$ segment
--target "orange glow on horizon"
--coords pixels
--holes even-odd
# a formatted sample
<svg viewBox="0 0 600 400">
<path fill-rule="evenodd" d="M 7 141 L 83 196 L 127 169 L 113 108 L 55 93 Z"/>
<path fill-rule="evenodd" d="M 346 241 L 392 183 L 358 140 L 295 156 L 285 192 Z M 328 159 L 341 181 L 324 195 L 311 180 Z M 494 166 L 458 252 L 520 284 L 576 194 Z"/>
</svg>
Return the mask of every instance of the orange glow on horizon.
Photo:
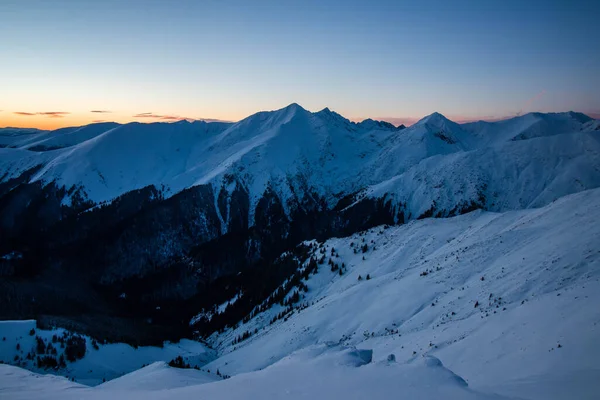
<svg viewBox="0 0 600 400">
<path fill-rule="evenodd" d="M 61 117 L 51 117 L 43 115 L 23 115 L 8 113 L 0 113 L 0 128 L 8 127 L 23 128 L 34 128 L 44 130 L 53 130 L 68 127 L 82 126 L 94 123 L 105 122 L 115 122 L 119 123 L 140 122 L 144 123 L 159 122 L 175 122 L 186 118 L 181 117 L 155 118 L 146 118 L 140 117 L 136 118 L 109 113 L 103 114 L 79 115 L 75 114 L 65 115 Z"/>
<path fill-rule="evenodd" d="M 21 128 L 34 128 L 44 130 L 53 130 L 61 128 L 82 126 L 94 123 L 105 122 L 115 122 L 123 124 L 134 122 L 146 123 L 165 122 L 175 122 L 183 120 L 193 120 L 204 119 L 177 115 L 152 113 L 134 113 L 128 114 L 106 111 L 102 111 L 74 113 L 54 113 L 20 112 L 3 110 L 0 114 L 0 128 L 10 127 Z M 229 121 L 235 122 L 241 119 L 220 119 L 216 118 L 216 120 Z"/>
<path fill-rule="evenodd" d="M 53 130 L 66 127 L 74 127 L 103 122 L 115 122 L 123 124 L 132 122 L 149 123 L 162 122 L 166 123 L 184 120 L 201 120 L 205 118 L 197 118 L 166 114 L 148 113 L 128 114 L 108 112 L 65 113 L 61 115 L 54 113 L 12 112 L 5 110 L 0 112 L 0 128 L 10 127 L 21 128 L 34 128 L 44 130 Z M 410 126 L 425 116 L 419 117 L 380 117 L 348 118 L 352 121 L 359 122 L 367 118 L 389 122 L 396 126 L 402 124 Z M 516 115 L 500 116 L 470 117 L 462 115 L 445 115 L 451 120 L 460 124 L 463 123 L 482 120 L 491 122 L 511 118 Z M 214 120 L 235 122 L 247 117 L 224 119 L 205 119 L 209 121 Z M 600 112 L 588 112 L 587 115 L 596 119 L 600 118 Z"/>
<path fill-rule="evenodd" d="M 91 123 L 94 118 L 84 118 L 74 115 L 68 115 L 60 117 L 51 117 L 43 115 L 30 115 L 26 116 L 3 112 L 0 116 L 0 127 L 34 128 L 45 130 L 52 130 L 72 126 L 79 126 Z"/>
</svg>

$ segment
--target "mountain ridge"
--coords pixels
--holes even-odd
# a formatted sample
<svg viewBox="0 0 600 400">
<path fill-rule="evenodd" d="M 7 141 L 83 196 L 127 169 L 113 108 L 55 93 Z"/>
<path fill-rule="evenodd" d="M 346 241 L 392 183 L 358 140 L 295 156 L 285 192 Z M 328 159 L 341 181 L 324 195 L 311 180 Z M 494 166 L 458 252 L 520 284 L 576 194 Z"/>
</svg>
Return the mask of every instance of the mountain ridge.
<svg viewBox="0 0 600 400">
<path fill-rule="evenodd" d="M 405 129 L 370 121 L 355 123 L 332 111 L 309 112 L 295 103 L 277 111 L 257 113 L 236 123 L 203 122 L 95 125 L 45 134 L 0 135 L 7 147 L 0 148 L 0 235 L 7 239 L 0 243 L 0 284 L 11 300 L 0 304 L 0 316 L 7 318 L 30 318 L 36 315 L 57 315 L 81 324 L 92 332 L 100 331 L 94 320 L 134 318 L 149 336 L 126 339 L 140 341 L 191 335 L 187 322 L 198 310 L 224 301 L 257 275 L 272 283 L 285 278 L 286 267 L 279 265 L 276 257 L 305 240 L 346 236 L 381 224 L 403 224 L 417 219 L 453 217 L 478 209 L 499 212 L 544 206 L 561 197 L 600 186 L 600 145 L 594 123 L 572 114 L 528 115 L 504 122 L 459 125 L 436 113 Z M 64 146 L 50 150 L 39 147 L 42 143 Z M 129 294 L 125 302 L 118 297 L 123 293 Z M 204 328 L 221 330 L 222 324 Z"/>
<path fill-rule="evenodd" d="M 86 177 L 63 177 L 60 171 L 53 173 L 52 168 L 62 163 L 53 161 L 58 157 L 74 158 L 72 154 L 62 155 L 47 155 L 45 150 L 52 150 L 79 145 L 85 146 L 84 142 L 95 139 L 111 129 L 118 129 L 120 141 L 139 130 L 147 131 L 148 137 L 131 144 L 127 151 L 134 151 L 133 145 L 138 149 L 155 146 L 161 147 L 159 137 L 154 138 L 153 129 L 160 135 L 174 135 L 175 131 L 168 128 L 174 126 L 188 131 L 203 126 L 196 135 L 209 134 L 217 135 L 212 144 L 207 144 L 209 151 L 214 151 L 215 146 L 233 146 L 237 143 L 252 139 L 246 132 L 251 131 L 263 133 L 271 128 L 279 130 L 293 118 L 303 118 L 321 121 L 321 129 L 332 129 L 327 118 L 333 118 L 344 123 L 340 129 L 356 129 L 363 133 L 381 130 L 393 130 L 390 125 L 383 124 L 379 121 L 366 120 L 359 123 L 353 123 L 338 114 L 327 109 L 312 113 L 295 103 L 279 110 L 257 113 L 236 123 L 204 122 L 183 125 L 175 123 L 128 124 L 100 123 L 77 128 L 67 128 L 51 132 L 50 137 L 32 141 L 28 140 L 24 143 L 14 143 L 18 148 L 42 151 L 35 161 L 23 162 L 27 167 L 46 163 L 46 168 L 35 176 L 34 180 L 41 180 L 45 182 L 57 181 L 67 187 L 81 185 L 86 186 Z M 473 143 L 478 134 L 471 135 L 476 129 L 478 123 L 458 125 L 438 113 L 432 113 L 410 127 L 402 130 L 406 135 L 422 129 L 424 135 L 434 135 L 431 146 L 437 146 L 437 138 L 451 145 L 457 144 L 464 151 L 478 145 Z M 96 195 L 87 193 L 92 202 L 103 202 L 114 198 L 128 190 L 139 189 L 148 184 L 165 185 L 169 186 L 170 181 L 180 179 L 189 171 L 190 178 L 180 184 L 176 184 L 170 192 L 172 194 L 191 186 L 196 182 L 206 183 L 207 179 L 200 176 L 193 178 L 193 171 L 199 171 L 203 167 L 191 165 L 204 157 L 198 150 L 189 152 L 189 160 L 180 172 L 165 175 L 162 179 L 158 177 L 146 179 L 138 173 L 137 177 L 124 166 L 124 176 L 131 175 L 131 180 L 139 183 L 121 183 L 109 193 Z M 186 147 L 197 147 L 197 143 L 202 145 L 202 137 L 193 135 L 180 144 Z M 19 173 L 19 166 L 1 166 L 11 176 Z M 181 156 L 171 155 L 160 149 L 156 154 L 157 158 Z M 508 121 L 523 121 L 538 114 L 528 114 Z M 481 129 L 508 123 L 502 122 L 488 123 Z M 524 133 L 516 129 L 510 140 Z M 57 140 L 72 140 L 70 144 L 57 144 Z M 116 152 L 122 145 L 114 144 L 111 150 Z M 549 115 L 565 116 L 573 113 L 548 114 Z M 73 137 L 83 131 L 81 140 Z M 263 139 L 269 141 L 274 137 L 268 135 Z M 222 154 L 221 160 L 229 158 L 226 154 Z M 434 154 L 438 149 L 432 148 L 430 154 Z M 211 176 L 220 174 L 206 171 Z M 227 136 L 238 135 L 227 140 Z M 171 140 L 181 140 L 174 136 Z M 140 168 L 150 168 L 141 164 Z M 101 174 L 104 167 L 99 166 Z M 94 130 L 91 134 L 84 131 Z M 213 164 L 213 170 L 219 166 Z M 206 163 L 205 168 L 212 169 Z M 178 136 L 185 132 L 177 132 Z M 99 157 L 107 158 L 106 154 Z M 111 185 L 110 181 L 104 185 Z M 62 134 L 66 129 L 68 133 Z"/>
</svg>

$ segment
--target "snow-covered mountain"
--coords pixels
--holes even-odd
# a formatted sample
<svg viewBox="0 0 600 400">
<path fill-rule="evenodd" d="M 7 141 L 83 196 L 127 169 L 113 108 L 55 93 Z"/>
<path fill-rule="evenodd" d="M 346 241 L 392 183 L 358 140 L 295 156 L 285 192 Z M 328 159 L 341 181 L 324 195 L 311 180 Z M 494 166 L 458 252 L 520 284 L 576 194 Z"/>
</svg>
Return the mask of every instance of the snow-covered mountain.
<svg viewBox="0 0 600 400">
<path fill-rule="evenodd" d="M 597 166 L 597 135 L 581 131 L 591 118 L 576 113 L 544 114 L 536 113 L 493 123 L 482 122 L 460 125 L 435 112 L 407 129 L 399 130 L 390 125 L 369 120 L 356 124 L 327 109 L 312 114 L 295 103 L 281 110 L 255 114 L 235 124 L 181 121 L 177 123 L 129 124 L 102 123 L 50 132 L 16 134 L 12 130 L 6 135 L 0 134 L 5 146 L 0 159 L 4 180 L 18 176 L 30 168 L 40 168 L 28 182 L 54 183 L 69 190 L 77 186 L 85 198 L 96 204 L 112 200 L 125 193 L 152 185 L 162 188 L 166 197 L 193 186 L 211 184 L 216 192 L 225 187 L 232 190 L 229 183 L 232 179 L 245 188 L 250 198 L 250 214 L 268 187 L 275 190 L 285 208 L 294 200 L 314 193 L 332 205 L 341 197 L 397 177 L 411 170 L 420 175 L 427 173 L 432 164 L 451 163 L 443 157 L 453 153 L 459 158 L 477 157 L 466 154 L 478 150 L 482 158 L 496 157 L 508 160 L 506 168 L 522 169 L 516 153 L 538 152 L 547 154 L 546 160 L 550 165 L 530 166 L 542 168 L 552 167 L 556 158 L 580 158 L 581 167 Z M 577 153 L 553 155 L 557 148 L 576 148 Z M 595 187 L 599 182 L 585 180 L 580 183 L 586 187 Z M 467 169 L 479 163 L 479 159 L 462 162 L 473 164 L 461 166 Z M 548 183 L 563 171 L 551 172 Z M 545 138 L 531 143 L 518 143 L 534 138 Z M 494 168 L 499 176 L 507 172 L 501 168 Z M 582 145 L 590 150 L 581 154 Z M 580 178 L 569 174 L 568 180 Z M 423 160 L 429 160 L 427 165 L 420 165 Z M 68 193 L 63 200 L 69 204 Z M 514 176 L 501 176 L 510 180 Z M 562 195 L 573 192 L 567 189 Z"/>
<path fill-rule="evenodd" d="M 290 278 L 258 304 L 248 318 L 210 336 L 208 342 L 216 351 L 216 358 L 202 362 L 200 370 L 171 368 L 158 362 L 93 388 L 49 375 L 37 375 L 12 366 L 0 366 L 0 386 L 9 398 L 77 399 L 164 398 L 300 399 L 311 398 L 387 399 L 392 395 L 414 399 L 593 399 L 598 396 L 600 371 L 597 365 L 600 310 L 596 306 L 600 300 L 600 189 L 593 189 L 560 198 L 543 207 L 503 212 L 476 211 L 450 218 L 429 218 L 395 226 L 383 225 L 345 237 L 307 241 L 278 258 L 292 260 L 300 280 Z M 61 372 L 82 381 L 89 375 L 101 376 L 119 363 L 105 359 L 110 352 L 131 364 L 140 363 L 150 353 L 147 348 L 134 349 L 125 345 L 100 345 L 98 350 L 88 345 L 87 355 Z M 2 330 L 16 323 L 0 324 L 0 335 L 8 338 L 0 344 L 0 353 L 5 360 L 20 352 L 14 348 L 18 342 L 26 354 L 36 343 L 23 322 L 19 332 Z M 185 361 L 198 362 L 188 342 L 181 344 Z M 174 345 L 167 344 L 163 350 L 156 348 L 157 359 L 173 353 Z M 238 304 L 248 293 L 242 292 L 231 305 Z M 232 377 L 221 381 L 215 371 Z M 268 300 L 282 295 L 282 304 Z M 206 348 L 199 345 L 198 355 L 205 354 Z M 35 335 L 52 335 L 38 329 Z"/>
<path fill-rule="evenodd" d="M 558 369 L 556 379 L 578 375 L 573 360 L 558 356 L 559 364 L 540 355 L 540 348 L 565 337 L 589 370 L 592 362 L 580 354 L 591 344 L 587 331 L 564 332 L 564 326 L 589 323 L 596 316 L 585 305 L 578 313 L 575 299 L 561 295 L 564 285 L 578 297 L 593 296 L 598 233 L 595 229 L 600 178 L 600 123 L 580 113 L 529 114 L 502 121 L 458 124 L 435 112 L 407 128 L 371 120 L 355 123 L 328 109 L 312 113 L 294 104 L 280 110 L 258 113 L 236 123 L 203 122 L 99 124 L 49 131 L 0 128 L 0 319 L 38 319 L 39 327 L 68 329 L 99 339 L 141 346 L 183 338 L 206 336 L 220 357 L 203 367 L 231 375 L 249 371 L 256 375 L 214 383 L 238 391 L 235 382 L 260 386 L 288 368 L 299 373 L 326 370 L 331 365 L 366 368 L 370 377 L 405 374 L 428 386 L 432 379 L 452 377 L 448 397 L 481 396 L 493 393 L 529 397 L 518 376 L 528 376 L 537 393 L 553 373 L 525 353 L 500 357 L 510 343 L 494 336 L 497 328 L 522 337 L 522 348 L 536 348 L 535 356 Z M 530 326 L 549 335 L 543 344 L 520 327 L 543 307 L 565 308 L 568 319 L 539 318 Z M 207 376 L 175 377 L 165 365 L 155 365 L 131 378 L 199 382 Z M 511 384 L 501 388 L 476 374 L 491 361 L 515 373 L 493 372 Z M 134 371 L 114 368 L 92 356 L 80 365 L 93 365 L 94 379 Z M 172 354 L 167 351 L 153 358 L 133 357 L 137 364 L 168 359 Z M 393 351 L 397 360 L 416 366 L 391 367 L 386 358 Z M 373 349 L 374 367 L 354 347 Z M 465 388 L 455 374 L 484 389 L 477 393 Z M 332 377 L 332 387 L 320 387 L 323 392 L 352 383 Z M 85 379 L 85 369 L 70 366 L 72 375 Z M 482 355 L 471 353 L 465 345 L 488 348 Z M 533 368 L 531 373 L 518 369 L 519 362 Z M 110 347 L 100 347 L 99 354 L 114 354 Z M 274 370 L 273 375 L 252 372 L 263 368 Z M 344 370 L 360 382 L 363 374 Z M 112 390 L 129 387 L 126 379 Z"/>
<path fill-rule="evenodd" d="M 0 129 L 0 234 L 7 239 L 0 244 L 2 255 L 19 254 L 18 260 L 36 270 L 59 258 L 61 271 L 80 270 L 79 265 L 86 264 L 85 280 L 105 285 L 122 282 L 116 290 L 129 291 L 128 278 L 145 278 L 157 297 L 193 297 L 208 282 L 272 258 L 303 240 L 344 235 L 382 223 L 398 223 L 431 216 L 453 216 L 476 209 L 503 211 L 543 206 L 565 195 L 600 186 L 600 146 L 596 121 L 579 113 L 532 114 L 492 123 L 482 122 L 460 125 L 435 112 L 405 130 L 370 119 L 357 124 L 328 109 L 312 113 L 295 104 L 277 111 L 260 112 L 236 123 L 189 122 L 140 124 L 103 123 L 51 131 Z M 157 279 L 163 273 L 174 273 L 174 277 Z M 240 248 L 238 254 L 229 254 L 229 247 Z M 12 262 L 5 262 L 9 271 L 15 268 Z M 187 268 L 190 258 L 197 267 Z"/>
</svg>

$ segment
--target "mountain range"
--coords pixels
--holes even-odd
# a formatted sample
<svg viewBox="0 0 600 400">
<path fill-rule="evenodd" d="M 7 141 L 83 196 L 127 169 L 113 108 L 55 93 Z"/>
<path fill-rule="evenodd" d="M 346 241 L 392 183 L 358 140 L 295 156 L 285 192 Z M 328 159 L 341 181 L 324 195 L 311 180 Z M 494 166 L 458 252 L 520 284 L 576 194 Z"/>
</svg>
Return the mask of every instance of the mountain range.
<svg viewBox="0 0 600 400">
<path fill-rule="evenodd" d="M 295 103 L 277 111 L 260 112 L 238 122 L 102 123 L 50 131 L 10 128 L 0 130 L 0 224 L 1 281 L 5 298 L 0 307 L 0 318 L 35 317 L 100 335 L 143 343 L 190 335 L 189 319 L 201 309 L 210 309 L 243 288 L 260 270 L 264 280 L 278 284 L 287 277 L 281 268 L 269 273 L 280 254 L 307 240 L 345 236 L 382 224 L 394 225 L 431 217 L 451 217 L 478 209 L 499 212 L 545 206 L 564 196 L 600 186 L 600 161 L 599 122 L 579 113 L 529 114 L 503 121 L 457 124 L 435 112 L 408 128 L 371 120 L 355 123 L 326 108 L 313 114 Z M 98 321 L 120 328 L 99 332 Z M 213 321 L 212 325 L 199 329 L 204 333 L 224 327 Z M 264 300 L 259 294 L 249 302 L 254 306 Z"/>
<path fill-rule="evenodd" d="M 501 121 L 458 124 L 435 112 L 407 128 L 369 119 L 357 124 L 328 109 L 312 113 L 295 104 L 279 110 L 257 113 L 239 122 L 101 123 L 52 131 L 0 128 L 0 365 L 0 387 L 7 398 L 84 399 L 177 398 L 365 398 L 532 399 L 594 399 L 598 392 L 600 253 L 600 122 L 580 113 L 533 113 Z"/>
</svg>

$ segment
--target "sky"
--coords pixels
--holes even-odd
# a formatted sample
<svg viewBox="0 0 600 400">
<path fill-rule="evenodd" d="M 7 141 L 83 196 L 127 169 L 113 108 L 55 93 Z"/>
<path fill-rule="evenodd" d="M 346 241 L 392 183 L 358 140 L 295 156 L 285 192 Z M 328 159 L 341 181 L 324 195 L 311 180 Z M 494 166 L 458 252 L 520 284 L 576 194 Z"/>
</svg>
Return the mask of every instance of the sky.
<svg viewBox="0 0 600 400">
<path fill-rule="evenodd" d="M 435 111 L 457 121 L 504 118 L 532 111 L 579 111 L 600 117 L 600 22 L 600 1 L 515 0 L 423 0 L 419 1 L 293 0 L 126 0 L 0 0 L 0 126 L 24 126 L 45 129 L 86 124 L 95 121 L 171 121 L 182 118 L 199 119 L 239 120 L 258 111 L 278 109 L 295 102 L 314 112 L 327 107 L 351 119 L 373 118 L 408 124 Z"/>
</svg>

